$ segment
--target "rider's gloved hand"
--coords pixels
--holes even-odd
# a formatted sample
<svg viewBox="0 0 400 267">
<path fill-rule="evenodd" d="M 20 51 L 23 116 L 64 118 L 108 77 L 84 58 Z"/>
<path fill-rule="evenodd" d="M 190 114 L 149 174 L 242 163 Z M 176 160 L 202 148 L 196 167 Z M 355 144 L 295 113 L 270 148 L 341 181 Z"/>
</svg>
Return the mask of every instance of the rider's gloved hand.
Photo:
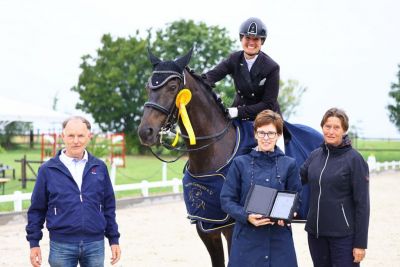
<svg viewBox="0 0 400 267">
<path fill-rule="evenodd" d="M 228 112 L 231 119 L 232 117 L 232 119 L 237 117 L 238 115 L 238 109 L 235 107 L 230 107 L 232 108 L 228 108 Z"/>
</svg>

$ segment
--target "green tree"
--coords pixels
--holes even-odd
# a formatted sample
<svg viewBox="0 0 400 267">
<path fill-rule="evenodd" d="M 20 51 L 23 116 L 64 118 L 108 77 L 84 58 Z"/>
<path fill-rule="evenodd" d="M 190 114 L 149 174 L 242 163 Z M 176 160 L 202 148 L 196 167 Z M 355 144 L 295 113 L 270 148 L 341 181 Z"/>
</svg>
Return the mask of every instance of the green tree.
<svg viewBox="0 0 400 267">
<path fill-rule="evenodd" d="M 142 112 L 142 108 L 146 98 L 145 87 L 147 80 L 151 73 L 151 66 L 147 56 L 146 48 L 148 40 L 137 37 L 124 38 L 118 38 L 114 40 L 108 33 L 101 38 L 102 47 L 98 49 L 96 56 L 86 55 L 82 57 L 83 61 L 80 66 L 82 71 L 79 77 L 78 84 L 71 89 L 80 95 L 80 101 L 76 107 L 92 115 L 95 121 L 104 132 L 111 131 L 124 132 L 126 136 L 126 140 L 128 148 L 139 147 L 139 142 L 136 134 Z M 136 37 L 140 33 L 136 32 Z"/>
<path fill-rule="evenodd" d="M 1 146 L 6 149 L 10 149 L 16 145 L 12 142 L 12 138 L 17 135 L 23 135 L 30 131 L 33 127 L 31 122 L 27 122 L 13 121 L 14 122 L 7 123 L 4 127 L 4 128 L 0 130 L 0 146 Z"/>
<path fill-rule="evenodd" d="M 278 102 L 283 116 L 285 120 L 289 120 L 290 116 L 295 114 L 297 106 L 300 104 L 302 95 L 306 92 L 307 88 L 300 85 L 297 80 L 290 79 L 286 82 L 280 80 L 280 90 L 278 98 Z"/>
<path fill-rule="evenodd" d="M 101 38 L 102 47 L 97 52 L 97 56 L 84 55 L 80 67 L 82 71 L 79 77 L 78 84 L 71 89 L 80 95 L 80 101 L 76 107 L 92 115 L 95 121 L 103 131 L 114 131 L 126 133 L 128 150 L 133 147 L 140 148 L 138 138 L 136 133 L 142 113 L 143 105 L 147 97 L 144 89 L 152 70 L 147 55 L 147 47 L 158 57 L 164 60 L 173 59 L 184 54 L 194 45 L 195 49 L 190 65 L 195 71 L 203 70 L 208 66 L 214 66 L 231 51 L 233 43 L 228 37 L 226 30 L 218 27 L 209 27 L 205 24 L 181 20 L 168 25 L 166 29 L 155 31 L 155 38 L 152 38 L 154 31 L 148 29 L 146 38 L 139 38 L 138 30 L 135 37 L 113 39 L 108 33 Z M 228 92 L 234 88 L 219 88 L 223 92 Z"/>
<path fill-rule="evenodd" d="M 394 123 L 398 130 L 400 131 L 400 63 L 398 66 L 399 70 L 397 74 L 397 84 L 396 82 L 392 83 L 391 88 L 389 92 L 389 96 L 394 99 L 393 100 L 393 104 L 390 104 L 386 107 L 389 111 L 389 117 L 390 121 Z"/>
</svg>

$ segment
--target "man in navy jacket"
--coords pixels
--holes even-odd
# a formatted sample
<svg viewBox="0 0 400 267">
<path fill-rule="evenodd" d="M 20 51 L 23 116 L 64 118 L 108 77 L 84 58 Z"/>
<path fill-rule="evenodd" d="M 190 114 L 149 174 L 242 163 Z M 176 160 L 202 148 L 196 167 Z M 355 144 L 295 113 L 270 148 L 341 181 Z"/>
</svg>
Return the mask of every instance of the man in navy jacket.
<svg viewBox="0 0 400 267">
<path fill-rule="evenodd" d="M 120 259 L 121 251 L 119 245 L 119 234 L 115 216 L 115 198 L 114 193 L 106 165 L 100 160 L 88 153 L 85 149 L 91 138 L 91 124 L 83 117 L 76 116 L 68 119 L 64 122 L 62 136 L 65 146 L 55 157 L 46 162 L 40 167 L 36 183 L 32 194 L 31 205 L 28 211 L 28 223 L 26 227 L 27 237 L 31 247 L 30 260 L 33 267 L 41 266 L 42 258 L 39 243 L 43 235 L 41 230 L 45 221 L 50 237 L 50 245 L 49 262 L 51 266 L 77 266 L 79 261 L 80 267 L 104 266 L 104 235 L 108 238 L 112 253 L 111 264 L 115 264 Z"/>
</svg>

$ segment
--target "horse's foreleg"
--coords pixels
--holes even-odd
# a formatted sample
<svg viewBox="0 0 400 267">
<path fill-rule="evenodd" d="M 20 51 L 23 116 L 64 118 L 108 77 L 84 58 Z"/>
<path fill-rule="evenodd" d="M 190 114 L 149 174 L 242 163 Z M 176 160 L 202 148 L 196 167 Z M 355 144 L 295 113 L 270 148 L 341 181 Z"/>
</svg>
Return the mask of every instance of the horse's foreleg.
<svg viewBox="0 0 400 267">
<path fill-rule="evenodd" d="M 228 255 L 230 255 L 231 244 L 232 242 L 233 228 L 234 226 L 232 225 L 230 226 L 228 226 L 222 229 L 222 232 L 225 237 L 225 238 L 227 242 L 228 251 Z"/>
<path fill-rule="evenodd" d="M 200 230 L 198 225 L 196 225 L 196 228 L 199 236 L 205 245 L 210 255 L 212 264 L 212 267 L 225 267 L 224 254 L 222 241 L 221 236 L 221 231 L 215 231 L 208 233 L 206 233 Z"/>
</svg>

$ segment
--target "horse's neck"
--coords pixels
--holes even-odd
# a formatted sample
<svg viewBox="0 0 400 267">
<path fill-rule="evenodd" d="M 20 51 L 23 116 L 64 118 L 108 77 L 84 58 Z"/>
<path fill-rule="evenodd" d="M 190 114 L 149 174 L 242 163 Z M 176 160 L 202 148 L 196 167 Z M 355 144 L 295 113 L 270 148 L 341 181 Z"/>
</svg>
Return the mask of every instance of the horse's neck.
<svg viewBox="0 0 400 267">
<path fill-rule="evenodd" d="M 208 173 L 206 172 L 214 171 L 225 165 L 232 153 L 235 145 L 235 131 L 233 126 L 229 122 L 216 102 L 210 95 L 204 95 L 209 93 L 202 90 L 192 90 L 192 100 L 188 107 L 188 113 L 194 132 L 197 137 L 204 136 L 212 136 L 223 131 L 228 126 L 227 132 L 218 137 L 204 140 L 197 140 L 196 146 L 190 145 L 188 140 L 186 140 L 188 149 L 192 149 L 207 146 L 203 149 L 189 152 L 189 167 L 191 172 L 195 174 Z"/>
</svg>

